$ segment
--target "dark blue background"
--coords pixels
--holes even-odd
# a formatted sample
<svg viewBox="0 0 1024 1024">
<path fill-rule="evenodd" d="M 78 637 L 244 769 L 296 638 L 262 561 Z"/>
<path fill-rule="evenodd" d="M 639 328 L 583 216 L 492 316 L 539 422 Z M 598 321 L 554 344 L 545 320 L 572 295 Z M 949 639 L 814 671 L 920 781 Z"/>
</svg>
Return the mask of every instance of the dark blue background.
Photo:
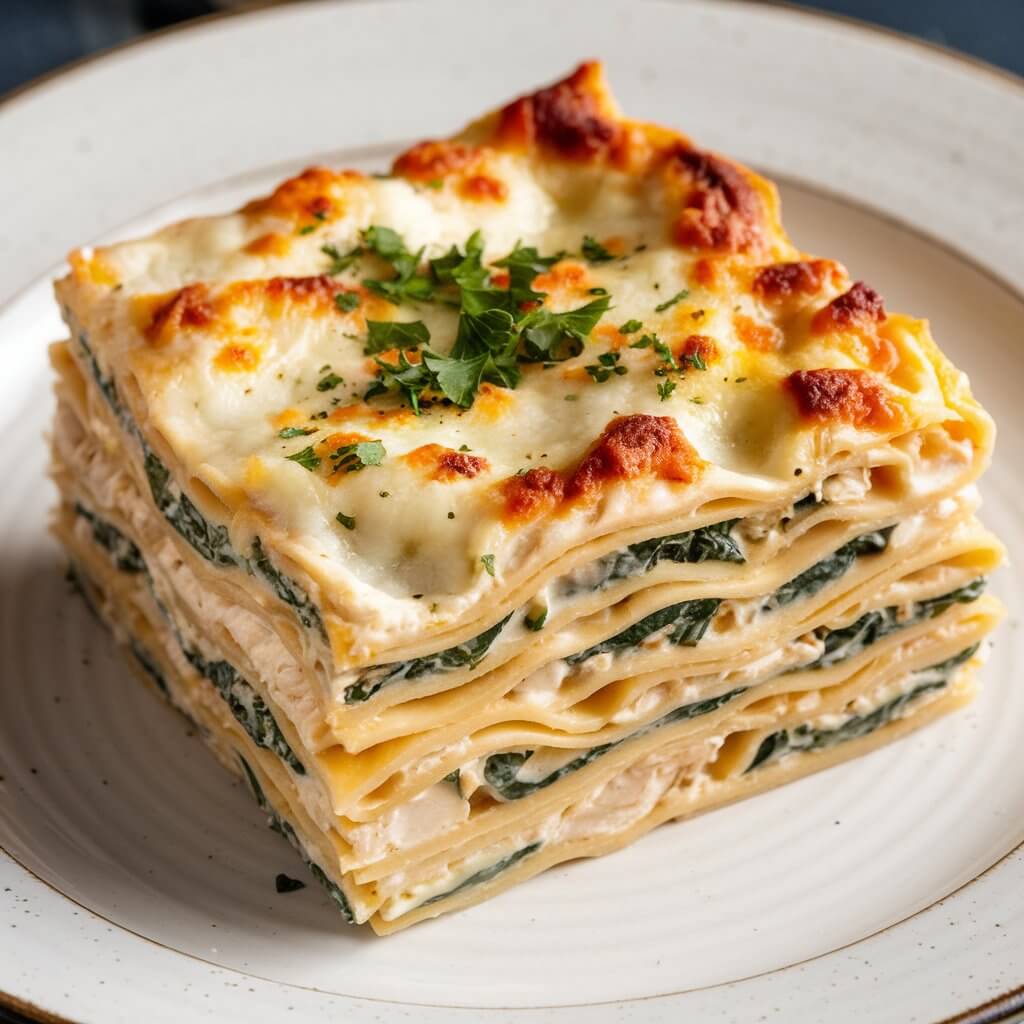
<svg viewBox="0 0 1024 1024">
<path fill-rule="evenodd" d="M 45 72 L 91 52 L 131 38 L 146 31 L 214 10 L 216 0 L 0 0 L 0 94 Z M 820 0 L 803 6 L 844 14 L 885 25 L 963 51 L 1024 75 L 1024 0 Z"/>
<path fill-rule="evenodd" d="M 215 9 L 208 0 L 0 0 L 0 94 L 68 62 L 141 34 Z M 958 49 L 1024 75 L 1024 0 L 825 0 L 803 6 L 858 17 Z M 0 1008 L 0 1024 L 29 1024 L 26 1018 Z"/>
</svg>

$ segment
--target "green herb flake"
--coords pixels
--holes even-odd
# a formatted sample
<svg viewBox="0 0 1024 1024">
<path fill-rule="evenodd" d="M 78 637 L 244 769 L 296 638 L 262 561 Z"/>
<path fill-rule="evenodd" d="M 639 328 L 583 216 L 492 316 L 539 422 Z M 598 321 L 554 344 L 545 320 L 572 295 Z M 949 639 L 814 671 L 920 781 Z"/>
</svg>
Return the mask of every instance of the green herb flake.
<svg viewBox="0 0 1024 1024">
<path fill-rule="evenodd" d="M 350 531 L 355 529 L 356 523 L 355 517 L 347 515 L 341 512 L 338 512 L 335 518 L 343 527 Z"/>
<path fill-rule="evenodd" d="M 331 472 L 357 472 L 369 466 L 376 466 L 381 464 L 386 454 L 386 450 L 379 439 L 340 446 L 328 455 L 331 462 Z"/>
<path fill-rule="evenodd" d="M 619 333 L 623 335 L 634 333 L 642 329 L 643 325 L 638 319 L 631 319 L 620 325 L 618 329 Z"/>
<path fill-rule="evenodd" d="M 536 632 L 543 629 L 548 615 L 548 608 L 545 606 L 531 614 L 527 614 L 524 619 L 524 624 L 531 630 Z"/>
<path fill-rule="evenodd" d="M 608 381 L 613 375 L 620 376 L 629 372 L 625 366 L 620 365 L 620 352 L 614 351 L 600 354 L 597 364 L 586 365 L 584 368 L 596 383 L 603 383 Z"/>
<path fill-rule="evenodd" d="M 663 312 L 672 306 L 685 299 L 689 296 L 689 290 L 684 288 L 679 291 L 669 299 L 659 304 L 655 308 L 655 312 Z"/>
<path fill-rule="evenodd" d="M 358 293 L 349 291 L 343 291 L 336 293 L 334 299 L 335 307 L 341 312 L 346 313 L 354 311 L 360 304 L 361 299 Z"/>
<path fill-rule="evenodd" d="M 581 250 L 584 257 L 589 263 L 600 263 L 612 261 L 617 257 L 590 235 L 585 235 L 583 239 Z"/>
<path fill-rule="evenodd" d="M 312 446 L 308 446 L 300 451 L 287 456 L 287 460 L 292 461 L 297 463 L 307 470 L 312 472 L 319 468 L 322 459 L 315 452 Z"/>
<path fill-rule="evenodd" d="M 546 309 L 539 309 L 528 315 L 523 322 L 522 331 L 526 357 L 535 361 L 559 360 L 579 354 L 585 341 L 602 317 L 610 309 L 610 296 L 601 296 L 577 309 L 556 314 Z"/>
<path fill-rule="evenodd" d="M 317 391 L 324 392 L 332 390 L 344 382 L 343 378 L 332 372 L 325 375 L 317 384 Z"/>
<path fill-rule="evenodd" d="M 690 402 L 694 404 L 701 405 L 706 404 L 703 398 L 699 396 L 695 396 L 690 398 Z"/>
<path fill-rule="evenodd" d="M 293 427 L 285 427 L 278 432 L 278 437 L 282 439 L 289 439 L 301 436 L 305 436 L 316 433 L 316 428 L 304 427 Z"/>
<path fill-rule="evenodd" d="M 404 322 L 367 320 L 368 336 L 364 352 L 369 355 L 392 349 L 408 349 L 415 348 L 430 341 L 430 333 L 423 321 Z"/>
<path fill-rule="evenodd" d="M 657 390 L 661 401 L 665 401 L 669 398 L 676 388 L 676 382 L 666 379 L 658 385 Z"/>
<path fill-rule="evenodd" d="M 298 229 L 297 234 L 302 236 L 307 235 L 311 233 L 316 230 L 316 225 L 304 225 Z"/>
<path fill-rule="evenodd" d="M 738 384 L 743 383 L 749 379 L 745 376 L 736 377 L 734 382 Z"/>
<path fill-rule="evenodd" d="M 373 225 L 362 232 L 363 243 L 382 260 L 390 265 L 396 276 L 387 280 L 367 279 L 363 281 L 364 286 L 396 306 L 408 301 L 423 301 L 432 297 L 434 285 L 431 279 L 418 273 L 422 250 L 414 254 L 408 251 L 401 236 L 391 228 Z"/>
<path fill-rule="evenodd" d="M 353 263 L 363 255 L 363 250 L 361 246 L 356 246 L 347 253 L 343 255 L 334 244 L 323 244 L 320 251 L 330 259 L 331 263 L 326 273 L 332 276 L 340 274 L 350 267 Z"/>
<path fill-rule="evenodd" d="M 491 577 L 495 577 L 495 556 L 492 554 L 485 554 L 481 556 L 480 560 L 483 565 L 485 570 Z"/>
</svg>

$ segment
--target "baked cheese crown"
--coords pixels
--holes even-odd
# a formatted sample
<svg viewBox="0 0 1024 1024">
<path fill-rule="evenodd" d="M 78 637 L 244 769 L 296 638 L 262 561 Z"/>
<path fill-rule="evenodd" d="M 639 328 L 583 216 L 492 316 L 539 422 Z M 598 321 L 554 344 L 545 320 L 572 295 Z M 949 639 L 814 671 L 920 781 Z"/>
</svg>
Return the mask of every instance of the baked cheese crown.
<svg viewBox="0 0 1024 1024">
<path fill-rule="evenodd" d="M 446 141 L 423 141 L 398 157 L 385 176 L 312 167 L 234 213 L 181 222 L 144 239 L 77 251 L 56 290 L 73 339 L 53 349 L 59 376 L 53 471 L 63 498 L 56 526 L 100 610 L 148 674 L 199 724 L 222 759 L 245 776 L 351 917 L 385 931 L 467 902 L 559 860 L 611 850 L 656 824 L 841 760 L 967 700 L 977 645 L 999 618 L 998 602 L 981 595 L 981 578 L 1000 563 L 1003 549 L 977 522 L 974 482 L 990 460 L 995 428 L 921 320 L 889 311 L 880 293 L 833 261 L 799 251 L 782 230 L 777 190 L 761 176 L 671 130 L 623 118 L 594 62 L 560 82 L 514 101 Z"/>
</svg>

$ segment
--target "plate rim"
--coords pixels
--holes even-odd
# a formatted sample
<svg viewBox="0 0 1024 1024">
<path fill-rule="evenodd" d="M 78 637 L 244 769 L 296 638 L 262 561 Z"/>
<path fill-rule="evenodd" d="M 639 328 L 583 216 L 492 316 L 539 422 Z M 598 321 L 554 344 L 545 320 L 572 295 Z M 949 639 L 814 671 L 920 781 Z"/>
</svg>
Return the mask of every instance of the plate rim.
<svg viewBox="0 0 1024 1024">
<path fill-rule="evenodd" d="M 882 38 L 941 60 L 1007 88 L 1017 95 L 1024 91 L 1024 76 L 953 47 L 849 15 L 811 8 L 789 0 L 728 0 L 729 6 L 771 10 L 777 15 L 841 26 L 867 37 Z M 0 94 L 0 113 L 66 78 L 131 49 L 157 45 L 173 35 L 206 32 L 210 26 L 241 18 L 256 20 L 280 8 L 269 2 L 254 8 L 213 12 L 132 38 L 75 59 Z M 997 270 L 940 235 L 843 191 L 788 173 L 775 173 L 774 178 L 857 207 L 941 248 L 966 263 L 1019 302 L 1024 303 L 1024 285 L 1019 286 Z M 631 1004 L 676 997 L 689 992 L 706 991 L 776 974 L 861 945 L 918 917 L 943 902 L 958 897 L 982 879 L 1000 870 L 1024 848 L 1024 841 L 952 891 L 905 918 L 844 945 L 791 964 L 735 980 L 628 999 L 559 1005 L 550 1009 L 565 1010 Z M 993 1024 L 1007 1020 L 1024 1009 L 1024 985 L 1019 985 L 941 1020 L 935 1024 Z M 31 870 L 0 844 L 0 852 L 23 872 L 65 900 L 115 928 L 168 952 L 205 964 L 213 963 L 158 942 L 86 907 Z M 0 988 L 0 1007 L 8 1008 L 42 1024 L 80 1024 L 76 1021 Z M 63 264 L 58 263 L 24 283 L 0 305 L 1 314 L 22 303 L 30 293 Z M 471 1010 L 475 1008 L 361 997 L 360 1001 L 415 1008 Z M 277 981 L 218 965 L 224 971 L 283 987 L 316 992 L 316 988 Z M 295 0 L 286 6 L 293 10 L 324 8 L 323 0 Z M 376 6 L 382 0 L 332 0 L 335 7 Z M 141 215 L 146 217 L 158 208 L 185 199 L 189 192 L 166 199 Z M 108 230 L 115 232 L 140 217 L 136 216 Z M 476 1012 L 502 1012 L 500 1008 L 476 1008 Z M 671 0 L 680 7 L 689 6 L 688 0 Z M 522 1012 L 550 1007 L 537 1006 L 516 1009 Z"/>
</svg>

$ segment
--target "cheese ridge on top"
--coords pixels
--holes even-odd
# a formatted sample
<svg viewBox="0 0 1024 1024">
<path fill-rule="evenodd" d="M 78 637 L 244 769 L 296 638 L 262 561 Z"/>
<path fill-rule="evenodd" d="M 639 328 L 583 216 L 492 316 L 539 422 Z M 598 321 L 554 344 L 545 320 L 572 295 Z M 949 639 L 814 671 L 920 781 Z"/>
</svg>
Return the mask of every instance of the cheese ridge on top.
<svg viewBox="0 0 1024 1024">
<path fill-rule="evenodd" d="M 517 100 L 448 141 L 423 142 L 397 158 L 388 177 L 313 167 L 234 214 L 183 222 L 145 239 L 75 253 L 58 293 L 70 324 L 155 459 L 167 474 L 169 508 L 182 495 L 248 568 L 265 558 L 270 592 L 285 587 L 306 626 L 325 631 L 335 668 L 386 661 L 394 649 L 436 649 L 441 635 L 461 642 L 503 615 L 502 595 L 545 579 L 546 566 L 587 543 L 589 552 L 720 520 L 729 501 L 784 505 L 836 466 L 933 427 L 963 456 L 963 483 L 980 473 L 992 442 L 992 423 L 971 398 L 965 379 L 937 350 L 923 321 L 887 312 L 880 295 L 837 263 L 800 253 L 782 232 L 776 189 L 760 176 L 665 129 L 628 120 L 618 112 L 596 63 L 587 63 L 562 82 Z"/>
</svg>

